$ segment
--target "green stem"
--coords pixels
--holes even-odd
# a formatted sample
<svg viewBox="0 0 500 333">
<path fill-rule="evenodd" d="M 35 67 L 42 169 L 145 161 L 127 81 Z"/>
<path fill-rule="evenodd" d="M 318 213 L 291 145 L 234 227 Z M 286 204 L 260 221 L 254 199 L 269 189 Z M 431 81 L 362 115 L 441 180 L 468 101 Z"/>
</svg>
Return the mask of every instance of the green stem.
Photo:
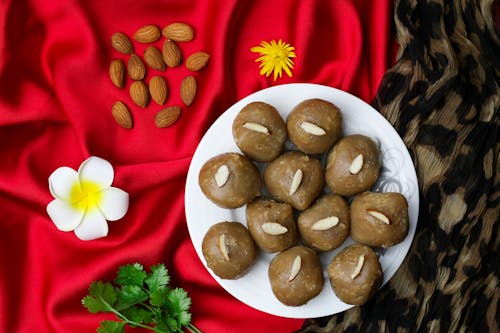
<svg viewBox="0 0 500 333">
<path fill-rule="evenodd" d="M 158 329 L 154 327 L 142 324 L 138 322 L 133 321 L 129 319 L 124 315 L 108 303 L 101 297 L 99 297 L 102 302 L 107 306 L 109 311 L 113 313 L 120 319 L 129 325 L 135 325 L 135 326 L 150 330 L 156 333 L 168 333 L 168 332 Z M 194 333 L 203 333 L 202 331 L 197 328 L 194 324 L 191 323 L 186 326 L 189 332 Z M 152 308 L 151 307 L 144 303 L 139 303 L 150 310 L 152 310 Z"/>
<path fill-rule="evenodd" d="M 140 302 L 142 303 L 138 303 L 148 309 L 150 312 L 153 312 L 153 308 L 149 305 L 143 302 Z"/>
<path fill-rule="evenodd" d="M 158 329 L 154 327 L 142 324 L 141 323 L 130 320 L 118 311 L 114 310 L 115 311 L 111 311 L 117 315 L 117 316 L 128 324 L 131 325 L 133 325 L 150 330 L 157 333 L 168 333 L 168 332 Z"/>
<path fill-rule="evenodd" d="M 190 323 L 189 325 L 188 323 L 187 329 L 192 333 L 202 333 L 202 331 L 197 328 L 194 324 Z"/>
<path fill-rule="evenodd" d="M 127 324 L 131 324 L 136 326 L 150 330 L 157 333 L 168 333 L 168 332 L 158 329 L 155 328 L 151 326 L 146 325 L 130 320 L 124 315 L 114 308 L 101 297 L 99 297 L 102 302 L 106 304 L 110 312 L 114 313 L 116 316 Z"/>
</svg>

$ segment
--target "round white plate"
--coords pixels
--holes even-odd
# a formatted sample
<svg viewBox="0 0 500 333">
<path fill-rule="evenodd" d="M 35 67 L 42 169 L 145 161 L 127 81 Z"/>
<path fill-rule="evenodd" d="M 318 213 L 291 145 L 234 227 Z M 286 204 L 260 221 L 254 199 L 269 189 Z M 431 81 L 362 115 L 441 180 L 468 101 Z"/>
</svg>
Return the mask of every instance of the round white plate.
<svg viewBox="0 0 500 333">
<path fill-rule="evenodd" d="M 246 275 L 236 280 L 225 280 L 218 277 L 207 267 L 201 248 L 203 238 L 209 227 L 221 221 L 238 221 L 246 225 L 245 214 L 245 207 L 231 210 L 220 208 L 207 199 L 198 185 L 198 174 L 203 164 L 209 159 L 217 155 L 228 152 L 240 152 L 232 137 L 232 122 L 241 109 L 251 102 L 260 101 L 273 105 L 285 120 L 294 106 L 306 99 L 317 98 L 332 102 L 340 108 L 343 114 L 343 135 L 360 134 L 369 136 L 379 144 L 382 161 L 381 175 L 373 190 L 383 192 L 399 192 L 406 196 L 409 206 L 409 233 L 403 242 L 387 249 L 377 249 L 384 276 L 384 284 L 391 278 L 403 261 L 414 237 L 418 215 L 419 200 L 416 173 L 409 154 L 403 142 L 391 125 L 378 112 L 365 102 L 350 94 L 330 87 L 312 84 L 286 84 L 265 89 L 249 95 L 232 106 L 221 115 L 209 129 L 200 142 L 194 155 L 188 172 L 185 195 L 185 205 L 187 224 L 191 239 L 199 257 L 209 272 L 220 285 L 237 299 L 254 308 L 278 316 L 294 318 L 310 318 L 326 316 L 341 312 L 351 307 L 338 299 L 331 288 L 327 274 L 324 272 L 325 282 L 322 292 L 303 306 L 295 307 L 286 306 L 279 302 L 272 292 L 268 276 L 268 265 L 275 254 L 270 254 L 260 251 L 255 264 Z M 353 241 L 349 238 L 340 248 L 320 255 L 324 269 L 335 254 Z"/>
</svg>

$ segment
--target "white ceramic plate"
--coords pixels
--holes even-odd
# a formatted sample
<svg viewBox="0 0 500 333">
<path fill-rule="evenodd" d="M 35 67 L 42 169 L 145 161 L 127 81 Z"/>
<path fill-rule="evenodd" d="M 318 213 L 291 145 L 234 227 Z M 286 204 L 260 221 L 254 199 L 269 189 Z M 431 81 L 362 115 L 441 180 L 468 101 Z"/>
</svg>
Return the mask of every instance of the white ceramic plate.
<svg viewBox="0 0 500 333">
<path fill-rule="evenodd" d="M 209 227 L 221 221 L 238 221 L 246 225 L 245 214 L 245 207 L 231 210 L 220 208 L 206 198 L 198 185 L 198 174 L 203 164 L 209 159 L 217 155 L 228 152 L 240 152 L 232 137 L 232 123 L 239 111 L 250 102 L 261 101 L 273 105 L 285 120 L 294 106 L 305 99 L 318 98 L 332 102 L 340 108 L 343 114 L 343 123 L 344 135 L 361 134 L 369 136 L 379 144 L 382 161 L 381 175 L 373 190 L 383 192 L 399 192 L 405 195 L 409 204 L 409 233 L 404 241 L 388 249 L 377 249 L 384 276 L 384 284 L 391 278 L 403 261 L 414 237 L 418 215 L 419 200 L 416 173 L 409 154 L 403 142 L 391 125 L 372 107 L 358 98 L 343 91 L 325 86 L 310 84 L 287 84 L 261 90 L 244 98 L 225 111 L 208 130 L 199 144 L 191 162 L 187 177 L 185 196 L 185 206 L 187 223 L 191 239 L 199 257 L 209 272 L 220 285 L 237 299 L 254 308 L 278 316 L 294 318 L 310 318 L 326 316 L 341 312 L 351 307 L 338 299 L 331 288 L 327 274 L 324 272 L 325 282 L 322 292 L 303 306 L 295 307 L 286 306 L 279 302 L 272 292 L 268 276 L 268 265 L 275 254 L 259 253 L 255 264 L 247 274 L 236 280 L 225 280 L 218 277 L 207 267 L 201 248 L 203 238 Z M 320 255 L 324 269 L 335 254 L 353 241 L 349 238 L 339 249 Z"/>
</svg>

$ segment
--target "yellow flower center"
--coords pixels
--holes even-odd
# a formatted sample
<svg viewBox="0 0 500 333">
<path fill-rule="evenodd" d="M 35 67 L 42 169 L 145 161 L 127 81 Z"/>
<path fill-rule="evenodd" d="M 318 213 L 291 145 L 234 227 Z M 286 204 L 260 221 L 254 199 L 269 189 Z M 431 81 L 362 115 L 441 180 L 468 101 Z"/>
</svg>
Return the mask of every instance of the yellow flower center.
<svg viewBox="0 0 500 333">
<path fill-rule="evenodd" d="M 75 209 L 80 210 L 92 209 L 96 208 L 101 201 L 102 197 L 102 193 L 99 191 L 103 188 L 98 184 L 91 181 L 83 181 L 79 183 L 75 183 L 72 187 L 70 197 L 70 203 Z"/>
<path fill-rule="evenodd" d="M 280 61 L 284 58 L 287 57 L 287 54 L 281 50 L 277 50 L 273 51 L 275 52 L 275 59 Z"/>
</svg>

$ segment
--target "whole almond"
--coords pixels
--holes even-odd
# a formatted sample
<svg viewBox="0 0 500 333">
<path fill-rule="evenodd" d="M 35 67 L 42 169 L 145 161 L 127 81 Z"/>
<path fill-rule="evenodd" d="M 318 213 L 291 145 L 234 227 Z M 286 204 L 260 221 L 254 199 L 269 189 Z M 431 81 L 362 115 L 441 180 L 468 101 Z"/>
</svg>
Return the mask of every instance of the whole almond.
<svg viewBox="0 0 500 333">
<path fill-rule="evenodd" d="M 162 128 L 170 126 L 179 118 L 181 112 L 181 108 L 178 106 L 170 106 L 158 112 L 155 117 L 155 123 L 158 128 Z"/>
<path fill-rule="evenodd" d="M 197 84 L 195 78 L 192 76 L 188 76 L 183 79 L 183 80 L 181 84 L 180 93 L 181 98 L 187 107 L 188 106 L 192 104 L 196 95 L 197 91 Z"/>
<path fill-rule="evenodd" d="M 132 54 L 128 61 L 128 73 L 131 78 L 132 79 L 137 81 L 143 79 L 146 71 L 145 66 L 140 57 L 135 54 Z"/>
<path fill-rule="evenodd" d="M 118 33 L 114 33 L 111 37 L 111 46 L 117 51 L 124 54 L 132 54 L 133 52 L 133 46 L 128 36 L 120 32 L 116 32 Z"/>
<path fill-rule="evenodd" d="M 143 108 L 144 108 L 148 105 L 150 97 L 149 94 L 147 85 L 144 82 L 140 81 L 134 81 L 130 86 L 129 92 L 132 100 L 133 100 L 135 104 Z"/>
<path fill-rule="evenodd" d="M 168 25 L 162 30 L 162 34 L 167 38 L 176 41 L 182 42 L 191 41 L 194 37 L 194 32 L 193 28 L 189 25 L 184 23 L 173 23 Z"/>
<path fill-rule="evenodd" d="M 153 25 L 145 25 L 137 30 L 134 34 L 133 37 L 137 42 L 144 43 L 152 43 L 156 41 L 160 38 L 161 34 L 160 30 L 157 26 Z"/>
<path fill-rule="evenodd" d="M 153 46 L 149 46 L 144 52 L 144 59 L 147 64 L 152 68 L 156 70 L 163 71 L 165 70 L 165 63 L 163 59 L 162 54 L 157 48 Z"/>
<path fill-rule="evenodd" d="M 129 129 L 133 127 L 133 120 L 130 112 L 126 105 L 122 102 L 118 101 L 113 104 L 112 109 L 112 115 L 115 120 L 120 126 L 124 128 Z"/>
<path fill-rule="evenodd" d="M 164 104 L 167 98 L 168 94 L 168 89 L 166 80 L 163 77 L 159 76 L 153 76 L 149 82 L 149 90 L 151 97 L 157 104 L 162 105 Z"/>
<path fill-rule="evenodd" d="M 191 71 L 198 71 L 204 68 L 207 64 L 210 57 L 209 53 L 203 52 L 196 52 L 189 56 L 186 61 L 186 68 Z"/>
<path fill-rule="evenodd" d="M 175 67 L 181 64 L 182 60 L 182 55 L 181 51 L 177 45 L 173 40 L 166 40 L 163 45 L 163 58 L 168 67 Z"/>
<path fill-rule="evenodd" d="M 110 62 L 109 72 L 110 78 L 114 85 L 119 88 L 123 88 L 125 86 L 126 72 L 125 65 L 123 61 L 119 59 L 115 59 Z"/>
</svg>

